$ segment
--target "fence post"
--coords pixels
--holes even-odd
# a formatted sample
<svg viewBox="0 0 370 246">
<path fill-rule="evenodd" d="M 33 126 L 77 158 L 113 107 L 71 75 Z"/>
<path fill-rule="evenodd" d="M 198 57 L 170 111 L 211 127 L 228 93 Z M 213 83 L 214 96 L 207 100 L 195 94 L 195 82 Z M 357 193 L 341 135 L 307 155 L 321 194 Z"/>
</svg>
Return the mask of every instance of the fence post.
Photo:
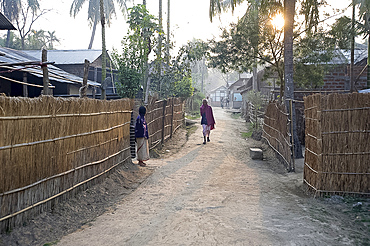
<svg viewBox="0 0 370 246">
<path fill-rule="evenodd" d="M 171 112 L 171 129 L 170 138 L 172 138 L 173 130 L 174 113 L 174 99 L 173 97 L 171 101 L 172 101 L 171 109 L 172 107 Z"/>
<path fill-rule="evenodd" d="M 162 146 L 164 142 L 165 132 L 165 124 L 166 112 L 167 100 L 163 100 L 163 116 L 162 120 L 163 118 L 162 123 L 162 135 L 161 144 Z"/>
<path fill-rule="evenodd" d="M 290 121 L 291 119 L 290 126 L 291 136 L 292 152 L 292 162 L 293 168 L 292 166 L 290 171 L 295 171 L 295 158 L 294 139 L 293 122 L 293 100 L 291 99 L 289 100 L 290 108 Z"/>
<path fill-rule="evenodd" d="M 49 95 L 49 87 L 48 89 L 49 82 L 48 69 L 46 64 L 44 63 L 47 63 L 47 51 L 44 47 L 42 50 L 42 65 L 41 65 L 43 73 L 43 95 Z"/>
<path fill-rule="evenodd" d="M 83 84 L 81 88 L 80 89 L 80 97 L 82 98 L 86 97 L 88 85 L 87 86 L 88 75 L 90 63 L 87 59 L 85 59 L 84 64 L 84 69 Z"/>
</svg>

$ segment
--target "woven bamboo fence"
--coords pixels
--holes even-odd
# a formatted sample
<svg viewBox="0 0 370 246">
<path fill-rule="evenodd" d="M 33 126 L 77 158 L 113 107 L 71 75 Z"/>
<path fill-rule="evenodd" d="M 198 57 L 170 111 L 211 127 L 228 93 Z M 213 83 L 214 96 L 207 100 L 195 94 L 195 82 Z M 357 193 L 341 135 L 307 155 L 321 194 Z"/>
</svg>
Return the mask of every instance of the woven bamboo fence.
<svg viewBox="0 0 370 246">
<path fill-rule="evenodd" d="M 66 99 L 44 96 L 37 98 L 20 98 L 0 97 L 0 231 L 8 230 L 44 211 L 49 210 L 57 202 L 65 199 L 101 180 L 107 173 L 130 158 L 130 121 L 133 104 L 133 100 L 127 99 L 108 101 L 85 99 Z"/>
<path fill-rule="evenodd" d="M 370 94 L 363 94 L 354 93 L 350 94 L 336 94 L 324 95 L 318 94 L 309 96 L 304 98 L 306 127 L 306 142 L 304 176 L 304 183 L 318 195 L 337 193 L 337 194 L 370 195 Z"/>
<path fill-rule="evenodd" d="M 184 101 L 180 98 L 170 98 L 166 100 L 155 101 L 153 98 L 150 102 L 147 107 L 147 112 L 145 117 L 148 125 L 149 135 L 149 141 L 150 149 L 154 148 L 165 141 L 172 136 L 172 135 L 177 129 L 183 125 L 184 121 Z"/>
<path fill-rule="evenodd" d="M 292 145 L 290 141 L 291 135 L 289 132 L 290 124 L 289 115 L 286 111 L 285 105 L 279 103 L 274 101 L 269 103 L 266 108 L 265 113 L 263 125 L 263 132 L 262 136 L 267 142 L 281 158 L 289 171 L 293 169 L 292 160 Z"/>
</svg>

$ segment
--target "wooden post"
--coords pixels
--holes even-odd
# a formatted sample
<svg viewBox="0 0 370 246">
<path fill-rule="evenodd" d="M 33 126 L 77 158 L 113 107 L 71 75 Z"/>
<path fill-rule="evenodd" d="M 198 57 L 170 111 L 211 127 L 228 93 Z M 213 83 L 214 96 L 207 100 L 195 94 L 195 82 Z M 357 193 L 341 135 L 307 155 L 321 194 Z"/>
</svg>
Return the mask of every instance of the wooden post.
<svg viewBox="0 0 370 246">
<path fill-rule="evenodd" d="M 85 58 L 84 65 L 84 69 L 83 84 L 81 88 L 80 89 L 80 97 L 82 98 L 86 97 L 87 90 L 88 86 L 87 84 L 89 68 L 90 62 L 86 59 Z"/>
<path fill-rule="evenodd" d="M 165 124 L 166 112 L 167 100 L 164 100 L 163 103 L 163 112 L 162 116 L 163 114 L 162 123 L 162 139 L 161 143 L 163 146 L 165 134 Z"/>
<path fill-rule="evenodd" d="M 23 85 L 23 95 L 24 97 L 28 97 L 28 89 L 27 85 Z M 23 82 L 27 83 L 27 73 L 25 72 L 23 72 Z"/>
<path fill-rule="evenodd" d="M 42 65 L 41 65 L 43 73 L 43 95 L 49 95 L 49 90 L 48 86 L 49 82 L 48 72 L 47 65 L 45 64 L 43 64 L 47 62 L 47 51 L 44 47 L 42 50 Z"/>
<path fill-rule="evenodd" d="M 171 129 L 170 138 L 172 138 L 173 133 L 173 129 L 174 115 L 174 100 L 176 99 L 172 98 L 172 102 L 171 117 Z"/>
</svg>

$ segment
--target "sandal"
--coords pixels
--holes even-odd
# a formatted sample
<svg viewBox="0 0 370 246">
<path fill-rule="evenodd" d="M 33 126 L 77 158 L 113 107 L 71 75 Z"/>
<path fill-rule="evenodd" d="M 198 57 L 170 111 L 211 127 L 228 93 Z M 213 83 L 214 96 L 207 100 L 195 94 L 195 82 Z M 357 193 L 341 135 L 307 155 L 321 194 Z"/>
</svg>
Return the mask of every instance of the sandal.
<svg viewBox="0 0 370 246">
<path fill-rule="evenodd" d="M 147 165 L 143 162 L 139 162 L 138 165 L 142 167 L 145 167 Z"/>
</svg>

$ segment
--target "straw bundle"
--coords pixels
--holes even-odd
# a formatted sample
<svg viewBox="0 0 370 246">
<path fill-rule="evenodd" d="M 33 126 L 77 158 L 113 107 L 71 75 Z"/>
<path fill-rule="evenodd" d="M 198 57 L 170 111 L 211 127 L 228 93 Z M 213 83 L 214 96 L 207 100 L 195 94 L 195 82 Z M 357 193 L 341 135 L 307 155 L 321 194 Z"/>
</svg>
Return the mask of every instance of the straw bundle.
<svg viewBox="0 0 370 246">
<path fill-rule="evenodd" d="M 369 143 L 370 131 L 370 94 L 363 94 L 353 93 L 351 94 L 332 94 L 324 96 L 319 94 L 311 96 L 305 98 L 306 130 L 306 148 L 304 178 L 305 182 L 312 188 L 319 193 L 325 193 L 329 192 L 338 193 L 349 193 L 370 195 L 370 167 L 369 163 L 370 155 L 370 147 Z"/>
</svg>

